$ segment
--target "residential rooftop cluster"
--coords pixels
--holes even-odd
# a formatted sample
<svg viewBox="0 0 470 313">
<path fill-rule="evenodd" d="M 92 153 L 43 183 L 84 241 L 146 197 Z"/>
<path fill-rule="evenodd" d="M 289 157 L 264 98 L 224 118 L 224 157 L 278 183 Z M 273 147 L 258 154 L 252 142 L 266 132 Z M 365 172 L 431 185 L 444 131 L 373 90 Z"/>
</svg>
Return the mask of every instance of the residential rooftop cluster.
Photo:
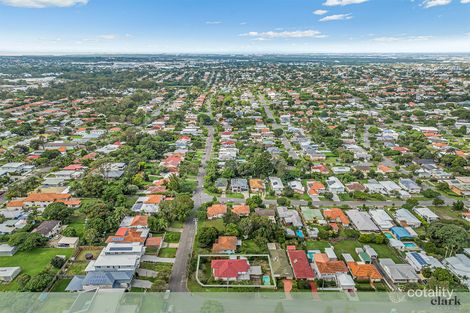
<svg viewBox="0 0 470 313">
<path fill-rule="evenodd" d="M 130 291 L 225 291 L 229 288 L 252 291 L 271 289 L 288 293 L 334 291 L 353 297 L 359 291 L 388 292 L 430 286 L 466 291 L 470 288 L 469 200 L 470 190 L 469 134 L 470 128 L 470 64 L 459 59 L 440 60 L 411 58 L 397 62 L 379 58 L 372 62 L 356 59 L 310 61 L 306 58 L 290 62 L 269 57 L 240 57 L 180 56 L 172 58 L 102 58 L 99 62 L 78 58 L 46 58 L 41 62 L 25 58 L 6 58 L 0 67 L 0 278 L 2 291 L 86 292 L 99 289 L 116 289 Z"/>
</svg>

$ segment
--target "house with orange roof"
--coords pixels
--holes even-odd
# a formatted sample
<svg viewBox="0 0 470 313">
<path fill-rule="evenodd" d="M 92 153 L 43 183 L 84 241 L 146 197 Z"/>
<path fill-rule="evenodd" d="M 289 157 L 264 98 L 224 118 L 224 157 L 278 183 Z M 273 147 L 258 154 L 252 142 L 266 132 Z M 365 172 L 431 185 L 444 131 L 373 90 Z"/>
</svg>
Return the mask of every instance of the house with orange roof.
<svg viewBox="0 0 470 313">
<path fill-rule="evenodd" d="M 138 198 L 132 208 L 132 211 L 137 212 L 142 212 L 150 214 L 158 212 L 162 201 L 166 200 L 165 196 L 160 194 L 151 194 L 151 195 L 140 197 Z"/>
<path fill-rule="evenodd" d="M 327 166 L 323 164 L 318 164 L 320 165 L 315 165 L 311 167 L 312 174 L 313 173 L 315 173 L 328 174 L 330 170 L 329 169 Z"/>
<path fill-rule="evenodd" d="M 343 261 L 337 260 L 331 260 L 326 253 L 315 253 L 314 256 L 313 268 L 316 274 L 319 279 L 330 280 L 336 280 L 338 274 L 344 274 L 348 273 L 348 269 L 346 265 Z"/>
<path fill-rule="evenodd" d="M 331 223 L 339 223 L 344 227 L 349 227 L 350 225 L 350 221 L 346 215 L 341 209 L 337 208 L 333 208 L 331 209 L 325 209 L 323 212 L 324 217 Z"/>
<path fill-rule="evenodd" d="M 157 249 L 157 254 L 159 249 L 160 249 L 163 242 L 163 238 L 161 237 L 148 237 L 145 243 L 145 247 L 148 248 L 153 249 Z"/>
<path fill-rule="evenodd" d="M 377 282 L 382 281 L 383 277 L 375 266 L 375 265 L 371 264 L 367 264 L 354 262 L 348 262 L 347 265 L 351 274 L 352 275 L 354 279 L 364 281 L 369 280 L 367 281 Z"/>
<path fill-rule="evenodd" d="M 410 150 L 408 148 L 404 147 L 396 146 L 398 147 L 393 147 L 392 150 L 400 152 L 401 154 L 405 154 L 409 152 Z"/>
<path fill-rule="evenodd" d="M 70 194 L 46 193 L 32 193 L 26 197 L 23 201 L 25 207 L 35 207 L 44 208 L 53 203 L 61 202 L 70 207 L 76 208 L 76 207 L 80 206 L 80 200 L 72 198 Z"/>
<path fill-rule="evenodd" d="M 6 205 L 6 208 L 10 210 L 19 210 L 23 208 L 24 204 L 24 200 L 22 200 L 16 199 L 18 200 L 13 200 L 9 201 Z"/>
<path fill-rule="evenodd" d="M 250 192 L 253 193 L 259 193 L 263 194 L 266 190 L 266 187 L 264 181 L 260 179 L 251 179 L 249 180 Z"/>
<path fill-rule="evenodd" d="M 322 193 L 326 191 L 326 188 L 323 183 L 316 181 L 308 181 L 307 184 L 307 191 L 308 195 L 313 199 L 311 200 L 318 200 L 318 196 Z"/>
<path fill-rule="evenodd" d="M 121 222 L 120 227 L 137 228 L 148 228 L 148 216 L 146 215 L 138 215 L 134 216 L 125 216 Z"/>
<path fill-rule="evenodd" d="M 212 248 L 212 253 L 219 254 L 233 254 L 235 253 L 238 246 L 241 246 L 241 240 L 240 240 L 235 236 L 219 236 L 219 237 L 213 245 Z"/>
<path fill-rule="evenodd" d="M 462 218 L 468 222 L 470 222 L 470 212 L 465 212 L 467 213 L 462 213 Z"/>
<path fill-rule="evenodd" d="M 242 205 L 235 205 L 233 206 L 231 211 L 235 214 L 239 216 L 240 217 L 244 217 L 249 216 L 250 212 L 250 208 L 249 206 L 245 204 L 240 204 Z"/>
<path fill-rule="evenodd" d="M 227 206 L 223 204 L 213 204 L 213 205 L 207 208 L 207 218 L 210 220 L 218 218 L 222 218 L 227 212 Z"/>
<path fill-rule="evenodd" d="M 144 228 L 140 229 L 127 227 L 120 227 L 117 231 L 114 236 L 109 236 L 106 241 L 106 243 L 128 243 L 137 242 L 143 244 L 145 243 L 149 234 L 149 228 Z"/>
<path fill-rule="evenodd" d="M 177 171 L 179 166 L 184 159 L 184 158 L 183 154 L 179 153 L 174 153 L 172 154 L 160 162 L 160 166 L 161 166 L 167 169 L 168 171 L 173 172 Z"/>
<path fill-rule="evenodd" d="M 379 164 L 377 170 L 378 173 L 385 174 L 392 173 L 393 171 L 393 169 L 388 166 L 387 166 L 383 164 Z"/>
</svg>

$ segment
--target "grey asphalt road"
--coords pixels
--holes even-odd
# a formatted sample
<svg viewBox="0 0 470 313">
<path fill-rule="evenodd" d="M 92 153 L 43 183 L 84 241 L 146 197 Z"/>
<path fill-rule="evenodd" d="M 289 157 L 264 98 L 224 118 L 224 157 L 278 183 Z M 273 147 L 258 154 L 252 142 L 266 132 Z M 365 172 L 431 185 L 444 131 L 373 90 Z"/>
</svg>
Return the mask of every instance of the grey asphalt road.
<svg viewBox="0 0 470 313">
<path fill-rule="evenodd" d="M 180 240 L 172 270 L 169 283 L 169 289 L 173 292 L 187 292 L 187 282 L 189 262 L 192 254 L 197 227 L 194 217 L 190 217 L 185 221 L 183 231 Z M 194 210 L 199 209 L 202 204 L 207 200 L 203 191 L 204 178 L 206 174 L 206 168 L 207 164 L 210 159 L 211 152 L 213 148 L 214 134 L 214 130 L 212 126 L 208 126 L 208 138 L 207 138 L 205 150 L 197 178 L 197 187 L 193 195 L 194 206 Z"/>
<path fill-rule="evenodd" d="M 289 154 L 289 156 L 293 158 L 294 160 L 298 160 L 299 159 L 299 155 L 298 154 L 292 146 L 289 140 L 283 135 L 281 138 L 281 141 Z M 260 98 L 260 102 L 264 108 L 265 111 L 268 118 L 273 120 L 272 125 L 274 129 L 278 129 L 282 127 L 276 122 L 273 112 L 270 109 L 265 100 L 266 99 Z"/>
</svg>

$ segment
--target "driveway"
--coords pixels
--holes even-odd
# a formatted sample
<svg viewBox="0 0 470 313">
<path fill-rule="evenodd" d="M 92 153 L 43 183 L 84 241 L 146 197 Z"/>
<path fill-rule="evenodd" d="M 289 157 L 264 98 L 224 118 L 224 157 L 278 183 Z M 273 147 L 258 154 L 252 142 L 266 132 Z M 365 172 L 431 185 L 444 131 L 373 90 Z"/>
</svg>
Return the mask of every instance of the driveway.
<svg viewBox="0 0 470 313">
<path fill-rule="evenodd" d="M 157 277 L 157 272 L 152 270 L 149 270 L 140 268 L 136 271 L 140 278 L 141 277 L 150 277 L 154 278 Z"/>
<path fill-rule="evenodd" d="M 131 284 L 131 286 L 137 288 L 150 289 L 152 286 L 152 282 L 145 280 L 134 279 Z"/>
<path fill-rule="evenodd" d="M 174 263 L 176 259 L 172 258 L 164 258 L 158 257 L 154 255 L 145 255 L 141 257 L 141 262 L 160 263 Z"/>
</svg>

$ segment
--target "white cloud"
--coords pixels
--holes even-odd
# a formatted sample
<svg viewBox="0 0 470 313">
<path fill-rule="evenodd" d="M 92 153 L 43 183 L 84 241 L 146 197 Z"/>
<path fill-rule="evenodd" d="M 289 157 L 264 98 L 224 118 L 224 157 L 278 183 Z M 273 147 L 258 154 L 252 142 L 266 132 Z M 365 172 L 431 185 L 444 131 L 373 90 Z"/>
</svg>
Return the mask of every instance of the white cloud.
<svg viewBox="0 0 470 313">
<path fill-rule="evenodd" d="M 425 41 L 429 40 L 434 37 L 430 36 L 424 36 L 420 35 L 422 36 L 391 36 L 377 37 L 372 39 L 373 41 L 378 42 L 384 43 L 399 42 L 406 42 Z"/>
<path fill-rule="evenodd" d="M 326 16 L 320 19 L 319 21 L 322 22 L 336 21 L 341 20 L 347 20 L 352 19 L 352 15 L 350 14 L 335 14 L 337 15 L 332 15 Z"/>
<path fill-rule="evenodd" d="M 451 0 L 423 0 L 425 1 L 421 4 L 426 8 L 429 8 L 438 6 L 442 6 L 450 4 L 453 1 Z M 462 0 L 465 1 L 469 1 L 467 0 Z"/>
<path fill-rule="evenodd" d="M 353 4 L 358 4 L 367 2 L 369 0 L 326 0 L 323 4 L 323 5 L 328 6 L 343 6 Z"/>
<path fill-rule="evenodd" d="M 329 12 L 326 10 L 319 9 L 314 11 L 313 10 L 313 14 L 318 15 L 323 15 Z"/>
<path fill-rule="evenodd" d="M 320 31 L 309 29 L 311 30 L 299 31 L 284 31 L 278 32 L 274 31 L 262 32 L 250 32 L 240 35 L 243 36 L 252 37 L 258 40 L 263 40 L 279 38 L 324 38 L 326 35 L 322 35 Z"/>
<path fill-rule="evenodd" d="M 222 22 L 220 21 L 206 21 L 205 23 L 208 25 L 215 25 L 222 24 Z"/>
<path fill-rule="evenodd" d="M 461 0 L 461 3 L 464 4 L 470 3 L 470 0 Z"/>
<path fill-rule="evenodd" d="M 16 7 L 33 8 L 58 7 L 69 7 L 80 4 L 83 5 L 87 4 L 89 0 L 0 0 L 0 3 L 7 5 Z"/>
<path fill-rule="evenodd" d="M 118 39 L 118 36 L 115 34 L 102 34 L 104 35 L 99 35 L 97 38 L 100 40 L 114 40 Z"/>
</svg>

